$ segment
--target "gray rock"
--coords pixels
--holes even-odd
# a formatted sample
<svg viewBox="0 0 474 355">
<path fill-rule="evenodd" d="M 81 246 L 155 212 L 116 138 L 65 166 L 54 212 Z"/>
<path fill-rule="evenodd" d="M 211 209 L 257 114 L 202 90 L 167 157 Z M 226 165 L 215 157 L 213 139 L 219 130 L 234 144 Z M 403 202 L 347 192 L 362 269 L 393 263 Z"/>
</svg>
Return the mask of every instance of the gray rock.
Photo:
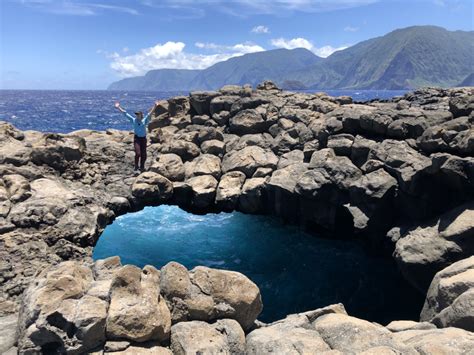
<svg viewBox="0 0 474 355">
<path fill-rule="evenodd" d="M 210 206 L 214 203 L 218 182 L 213 176 L 209 175 L 202 175 L 189 178 L 187 182 L 191 188 L 193 196 L 192 204 L 195 208 L 202 209 L 208 208 Z"/>
<path fill-rule="evenodd" d="M 436 273 L 454 261 L 462 259 L 467 255 L 474 253 L 473 245 L 471 241 L 474 230 L 474 209 L 472 203 L 468 203 L 446 213 L 424 226 L 417 227 L 407 231 L 397 242 L 394 257 L 405 277 L 416 287 L 424 292 L 428 289 L 429 284 Z M 428 319 L 424 315 L 423 320 Z"/>
<path fill-rule="evenodd" d="M 227 319 L 223 320 L 218 320 L 215 324 L 211 325 L 207 323 L 198 321 L 182 322 L 177 324 L 172 327 L 171 336 L 171 348 L 174 354 L 182 355 L 185 354 L 216 354 L 220 353 L 227 354 L 243 354 L 245 347 L 245 336 L 243 331 L 240 327 L 238 323 L 233 320 Z"/>
<path fill-rule="evenodd" d="M 180 181 L 184 180 L 185 175 L 185 171 L 183 162 L 180 156 L 171 153 L 169 154 L 160 154 L 155 162 L 154 161 L 150 168 L 150 171 L 157 173 L 163 176 L 171 181 Z"/>
<path fill-rule="evenodd" d="M 173 186 L 171 182 L 167 179 L 161 175 L 153 172 L 144 172 L 137 177 L 132 187 L 132 194 L 137 198 L 143 201 L 147 201 L 149 203 L 160 203 L 167 200 L 172 196 L 173 190 Z"/>
<path fill-rule="evenodd" d="M 107 338 L 113 340 L 125 339 L 135 342 L 143 342 L 151 340 L 165 341 L 169 339 L 171 322 L 170 312 L 163 298 L 160 297 L 160 278 L 159 271 L 151 266 L 145 266 L 143 270 L 131 265 L 126 265 L 116 272 L 112 281 L 110 305 L 108 311 L 106 325 Z"/>
<path fill-rule="evenodd" d="M 222 95 L 220 93 L 213 91 L 200 91 L 196 92 L 190 92 L 190 105 L 198 115 L 208 114 L 207 115 L 211 114 L 210 107 L 211 100 L 216 97 Z"/>
<path fill-rule="evenodd" d="M 278 161 L 278 159 L 274 153 L 257 146 L 248 146 L 238 151 L 234 151 L 225 155 L 222 162 L 222 170 L 224 173 L 235 170 L 243 172 L 247 177 L 251 177 L 258 167 L 272 168 L 276 168 Z"/>
<path fill-rule="evenodd" d="M 242 186 L 246 178 L 245 174 L 239 171 L 234 171 L 226 173 L 222 176 L 217 189 L 216 196 L 216 205 L 221 207 L 224 210 L 232 210 L 236 208 L 241 192 Z"/>
</svg>

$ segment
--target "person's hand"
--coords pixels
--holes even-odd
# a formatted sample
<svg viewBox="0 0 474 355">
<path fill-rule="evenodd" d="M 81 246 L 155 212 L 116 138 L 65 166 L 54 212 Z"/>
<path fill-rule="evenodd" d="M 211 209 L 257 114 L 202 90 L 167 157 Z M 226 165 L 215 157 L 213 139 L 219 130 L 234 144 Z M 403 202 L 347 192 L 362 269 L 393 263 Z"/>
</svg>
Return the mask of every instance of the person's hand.
<svg viewBox="0 0 474 355">
<path fill-rule="evenodd" d="M 114 106 L 115 106 L 115 108 L 119 109 L 120 107 L 120 103 L 118 102 L 116 102 Z"/>
<path fill-rule="evenodd" d="M 159 105 L 160 104 L 160 100 L 156 100 L 158 101 L 155 101 L 155 107 Z"/>
</svg>

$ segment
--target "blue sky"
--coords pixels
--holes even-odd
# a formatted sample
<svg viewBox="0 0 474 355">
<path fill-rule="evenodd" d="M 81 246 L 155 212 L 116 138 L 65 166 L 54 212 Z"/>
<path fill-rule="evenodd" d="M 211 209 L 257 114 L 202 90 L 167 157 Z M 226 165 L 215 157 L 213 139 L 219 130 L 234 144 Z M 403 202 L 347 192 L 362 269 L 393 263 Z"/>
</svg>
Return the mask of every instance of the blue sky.
<svg viewBox="0 0 474 355">
<path fill-rule="evenodd" d="M 321 56 L 328 56 L 334 51 L 370 38 L 383 35 L 395 29 L 415 25 L 437 25 L 452 30 L 473 30 L 473 0 L 283 0 L 274 1 L 252 0 L 4 0 L 0 0 L 1 29 L 0 46 L 0 89 L 105 89 L 111 82 L 124 77 L 140 75 L 153 68 L 204 68 L 232 56 L 268 49 L 304 47 Z"/>
</svg>

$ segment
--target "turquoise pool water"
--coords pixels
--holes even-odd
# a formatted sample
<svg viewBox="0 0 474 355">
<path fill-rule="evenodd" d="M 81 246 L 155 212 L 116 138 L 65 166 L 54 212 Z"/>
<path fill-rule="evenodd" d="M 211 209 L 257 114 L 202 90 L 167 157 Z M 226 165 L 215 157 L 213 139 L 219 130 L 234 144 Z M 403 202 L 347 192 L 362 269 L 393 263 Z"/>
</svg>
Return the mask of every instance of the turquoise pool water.
<svg viewBox="0 0 474 355">
<path fill-rule="evenodd" d="M 297 227 L 285 225 L 276 218 L 265 216 L 246 215 L 238 212 L 201 215 L 193 215 L 174 206 L 146 207 L 140 212 L 126 214 L 116 219 L 113 224 L 107 227 L 98 242 L 93 255 L 95 259 L 119 255 L 123 264 L 129 263 L 142 267 L 148 263 L 160 268 L 171 260 L 176 261 L 190 268 L 199 265 L 242 272 L 258 285 L 262 294 L 264 309 L 259 319 L 266 322 L 277 320 L 288 314 L 305 311 L 339 302 L 344 304 L 349 314 L 384 324 L 394 319 L 417 319 L 423 300 L 402 278 L 392 260 L 371 255 L 356 241 L 322 239 L 305 233 Z"/>
</svg>

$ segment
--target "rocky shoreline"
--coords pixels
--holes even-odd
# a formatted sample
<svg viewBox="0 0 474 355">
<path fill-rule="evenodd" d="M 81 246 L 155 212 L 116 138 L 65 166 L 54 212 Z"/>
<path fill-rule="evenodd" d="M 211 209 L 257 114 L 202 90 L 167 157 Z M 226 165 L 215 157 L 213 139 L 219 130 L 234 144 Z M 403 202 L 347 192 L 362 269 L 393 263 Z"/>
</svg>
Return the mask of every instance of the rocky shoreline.
<svg viewBox="0 0 474 355">
<path fill-rule="evenodd" d="M 253 90 L 249 87 L 227 86 L 216 92 L 197 92 L 163 101 L 157 108 L 150 126 L 149 170 L 135 178 L 132 173 L 132 134 L 113 130 L 102 132 L 84 130 L 62 135 L 18 130 L 8 123 L 0 123 L 0 329 L 0 352 L 15 344 L 22 353 L 61 351 L 77 353 L 98 349 L 142 353 L 196 353 L 267 353 L 323 353 L 429 353 L 433 352 L 468 353 L 474 346 L 474 166 L 474 88 L 423 89 L 392 100 L 352 103 L 351 98 L 281 91 L 268 81 Z M 174 204 L 195 213 L 238 210 L 247 213 L 273 214 L 318 233 L 364 239 L 393 255 L 404 277 L 427 296 L 419 322 L 396 322 L 385 327 L 348 316 L 340 304 L 290 317 L 270 325 L 255 323 L 262 306 L 258 289 L 245 276 L 212 269 L 188 271 L 174 264 L 160 269 L 123 266 L 114 258 L 92 264 L 91 251 L 104 228 L 118 215 L 163 203 Z M 136 321 L 141 320 L 151 327 L 147 336 L 133 332 L 149 329 Z M 152 310 L 140 308 L 139 299 L 154 305 Z M 111 264 L 107 272 L 97 266 Z M 245 290 L 255 290 L 251 298 Z"/>
</svg>

